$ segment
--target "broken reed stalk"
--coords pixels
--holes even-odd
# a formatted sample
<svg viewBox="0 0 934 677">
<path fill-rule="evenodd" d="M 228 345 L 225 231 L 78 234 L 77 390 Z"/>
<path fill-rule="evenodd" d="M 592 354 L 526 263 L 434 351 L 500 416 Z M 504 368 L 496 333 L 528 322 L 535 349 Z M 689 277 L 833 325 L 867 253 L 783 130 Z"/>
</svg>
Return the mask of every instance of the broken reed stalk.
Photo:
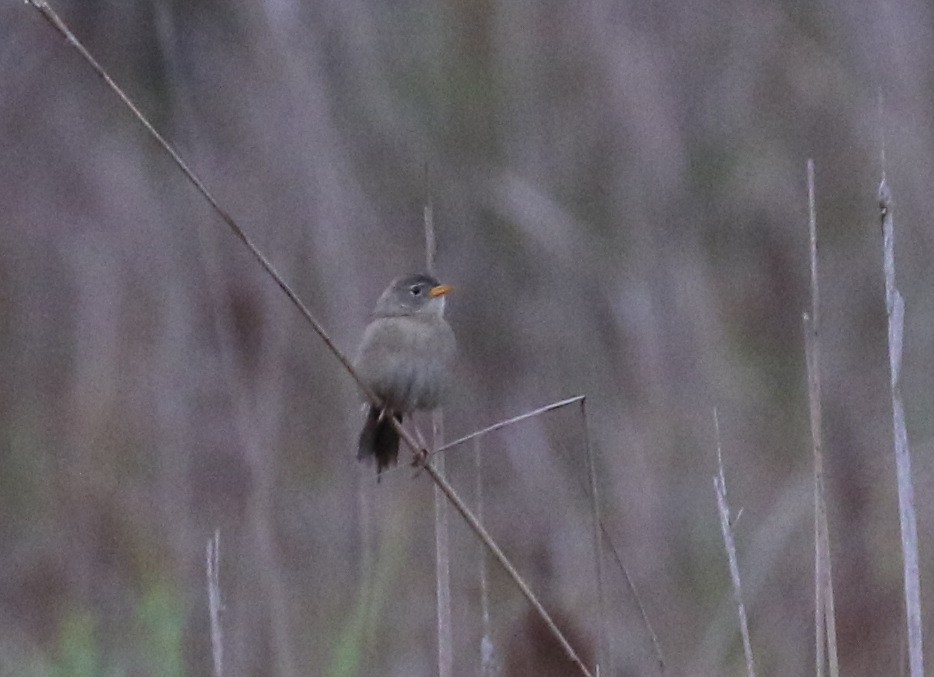
<svg viewBox="0 0 934 677">
<path fill-rule="evenodd" d="M 807 173 L 811 311 L 803 314 L 803 325 L 813 457 L 814 492 L 815 606 L 815 665 L 817 677 L 823 677 L 826 664 L 829 660 L 831 677 L 839 677 L 829 532 L 823 462 L 820 363 L 820 322 L 815 178 L 813 160 L 809 159 L 806 167 Z"/>
<path fill-rule="evenodd" d="M 207 541 L 206 552 L 206 571 L 212 654 L 214 673 L 214 677 L 223 677 L 223 641 L 222 626 L 220 620 L 220 614 L 222 606 L 219 576 L 219 529 L 215 529 L 213 537 Z"/>
<path fill-rule="evenodd" d="M 155 129 L 143 114 L 81 43 L 45 0 L 27 0 L 28 4 L 38 11 L 51 26 L 60 33 L 94 71 L 128 108 L 149 134 L 171 158 L 183 173 L 255 259 L 285 294 L 354 380 L 368 401 L 375 406 L 380 406 L 380 401 L 361 379 L 354 369 L 351 362 L 340 350 L 320 323 L 238 224 L 220 205 L 203 183 L 189 168 L 174 149 Z M 428 450 L 422 448 L 412 435 L 391 417 L 391 423 L 416 457 L 416 463 L 423 468 L 464 518 L 473 531 L 491 551 L 538 614 L 567 654 L 583 675 L 590 677 L 591 674 L 527 585 L 484 528 L 477 520 L 449 484 L 430 463 Z"/>
<path fill-rule="evenodd" d="M 735 603 L 736 602 L 746 664 L 747 677 L 755 677 L 754 661 L 748 627 L 747 616 L 742 594 L 741 580 L 732 529 L 732 520 L 728 502 L 722 458 L 722 450 L 717 409 L 713 413 L 714 418 L 718 473 L 713 479 L 724 544 L 727 553 Z"/>
<path fill-rule="evenodd" d="M 910 677 L 923 677 L 923 640 L 917 521 L 913 489 L 910 452 L 900 386 L 904 329 L 904 301 L 896 285 L 892 196 L 886 179 L 884 152 L 883 148 L 883 172 L 878 194 L 878 202 L 883 238 L 883 267 L 885 286 L 890 382 L 893 417 L 893 430 L 903 564 L 909 667 Z"/>
<path fill-rule="evenodd" d="M 449 521 L 446 501 L 442 492 L 436 484 L 433 491 L 434 505 L 434 525 L 436 550 L 435 554 L 437 629 L 438 677 L 453 677 L 453 637 L 451 615 Z M 433 207 L 427 162 L 425 168 L 425 200 L 423 211 L 427 271 L 429 275 L 435 275 L 436 242 Z M 443 412 L 439 409 L 432 413 L 432 450 L 436 449 L 443 443 Z M 443 455 L 436 458 L 435 467 L 440 476 L 445 477 L 445 460 Z"/>
<path fill-rule="evenodd" d="M 585 396 L 579 395 L 574 397 L 559 401 L 540 407 L 536 409 L 496 423 L 444 444 L 432 454 L 432 458 L 441 452 L 445 452 L 466 442 L 479 437 L 522 421 L 542 414 L 583 400 Z"/>
</svg>

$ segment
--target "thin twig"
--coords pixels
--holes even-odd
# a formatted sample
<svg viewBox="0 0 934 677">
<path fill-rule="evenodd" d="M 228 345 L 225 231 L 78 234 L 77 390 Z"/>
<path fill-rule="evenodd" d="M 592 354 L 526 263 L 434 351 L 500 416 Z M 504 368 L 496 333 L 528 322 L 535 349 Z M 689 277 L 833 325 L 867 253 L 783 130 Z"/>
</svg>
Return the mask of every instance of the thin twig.
<svg viewBox="0 0 934 677">
<path fill-rule="evenodd" d="M 78 40 L 71 31 L 44 0 L 27 0 L 28 4 L 38 10 L 54 29 L 61 33 L 83 58 L 130 110 L 137 119 L 170 157 L 262 267 L 273 279 L 354 380 L 368 401 L 375 406 L 380 406 L 381 402 L 355 371 L 350 361 L 339 349 L 323 327 L 236 222 L 218 203 L 200 180 L 192 172 L 177 153 L 163 138 Z M 416 441 L 409 431 L 402 427 L 394 418 L 390 417 L 390 422 L 418 459 L 427 459 L 420 463 L 480 538 L 494 554 L 510 576 L 538 613 L 570 658 L 585 676 L 590 674 L 570 645 L 524 581 L 505 557 L 492 539 L 446 481 L 427 460 L 429 452 Z"/>
<path fill-rule="evenodd" d="M 428 457 L 434 460 L 441 457 L 444 453 L 469 441 L 533 417 L 582 401 L 585 396 L 579 395 L 574 397 L 552 403 L 508 419 L 503 420 L 484 428 L 444 444 L 430 453 Z M 383 471 L 383 477 L 405 470 L 405 468 L 397 466 Z"/>
<path fill-rule="evenodd" d="M 589 437 L 589 426 L 586 405 L 586 398 L 580 400 L 580 410 L 589 483 L 590 487 L 591 509 L 593 520 L 595 569 L 599 609 L 598 626 L 598 635 L 600 639 L 598 657 L 602 656 L 602 660 L 598 658 L 596 662 L 595 672 L 599 675 L 601 670 L 601 663 L 606 675 L 614 675 L 609 644 L 608 615 L 605 594 L 604 569 L 603 565 L 604 555 L 601 532 L 602 521 L 598 491 L 596 469 Z"/>
<path fill-rule="evenodd" d="M 878 196 L 878 200 L 883 237 L 883 263 L 885 282 L 891 395 L 893 412 L 893 428 L 903 560 L 904 585 L 909 663 L 909 674 L 913 677 L 923 677 L 923 638 L 917 524 L 911 468 L 911 459 L 900 386 L 904 323 L 904 301 L 896 286 L 894 250 L 894 230 L 892 198 L 885 174 L 883 156 L 883 171 Z"/>
<path fill-rule="evenodd" d="M 714 408 L 714 420 L 717 452 L 718 474 L 713 478 L 722 534 L 727 554 L 735 601 L 737 608 L 746 663 L 747 677 L 755 677 L 755 670 L 746 612 L 743 600 L 741 582 L 735 544 L 732 532 L 732 520 L 727 498 L 727 494 L 723 467 L 718 414 Z"/>
<path fill-rule="evenodd" d="M 219 578 L 219 529 L 216 529 L 212 538 L 207 541 L 206 552 L 206 570 L 212 652 L 215 677 L 223 677 L 223 639 L 220 615 L 222 608 L 221 594 Z"/>
<path fill-rule="evenodd" d="M 620 553 L 603 522 L 601 522 L 600 527 L 607 544 L 609 545 L 610 551 L 617 565 L 623 573 L 627 586 L 635 601 L 645 627 L 649 635 L 652 644 L 660 674 L 666 674 L 666 662 L 661 647 L 659 639 L 649 619 L 643 602 L 634 583 L 630 573 L 622 558 Z"/>
<path fill-rule="evenodd" d="M 552 403 L 520 415 L 499 422 L 444 444 L 434 452 L 436 454 L 447 451 L 470 440 L 487 434 L 519 422 L 523 420 L 537 416 L 547 412 L 579 402 L 584 399 L 585 395 L 579 395 L 574 397 Z"/>
</svg>

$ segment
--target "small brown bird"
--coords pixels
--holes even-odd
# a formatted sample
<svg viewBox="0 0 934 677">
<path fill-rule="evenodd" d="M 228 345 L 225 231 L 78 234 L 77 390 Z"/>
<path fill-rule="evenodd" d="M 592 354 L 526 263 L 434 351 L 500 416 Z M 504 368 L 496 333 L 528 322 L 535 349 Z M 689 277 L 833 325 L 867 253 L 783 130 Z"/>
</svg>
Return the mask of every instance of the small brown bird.
<svg viewBox="0 0 934 677">
<path fill-rule="evenodd" d="M 375 458 L 378 475 L 385 468 L 396 463 L 400 438 L 391 423 L 390 416 L 401 423 L 405 414 L 418 410 L 432 410 L 442 403 L 448 388 L 450 372 L 456 348 L 453 331 L 443 316 L 445 297 L 452 288 L 423 273 L 396 278 L 378 299 L 370 324 L 366 327 L 354 364 L 355 369 L 363 381 L 383 402 L 385 410 L 368 404 L 366 421 L 359 438 L 358 459 L 369 461 Z"/>
</svg>

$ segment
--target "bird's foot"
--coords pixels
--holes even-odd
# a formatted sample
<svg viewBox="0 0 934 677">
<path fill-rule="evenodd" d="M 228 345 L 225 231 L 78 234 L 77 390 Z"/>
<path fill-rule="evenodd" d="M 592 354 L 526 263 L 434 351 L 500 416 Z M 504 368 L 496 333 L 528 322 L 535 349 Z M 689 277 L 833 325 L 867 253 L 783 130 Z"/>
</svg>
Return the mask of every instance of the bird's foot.
<svg viewBox="0 0 934 677">
<path fill-rule="evenodd" d="M 423 468 L 429 460 L 430 454 L 426 447 L 423 444 L 418 450 L 414 452 L 413 457 L 412 466 L 419 469 Z"/>
</svg>

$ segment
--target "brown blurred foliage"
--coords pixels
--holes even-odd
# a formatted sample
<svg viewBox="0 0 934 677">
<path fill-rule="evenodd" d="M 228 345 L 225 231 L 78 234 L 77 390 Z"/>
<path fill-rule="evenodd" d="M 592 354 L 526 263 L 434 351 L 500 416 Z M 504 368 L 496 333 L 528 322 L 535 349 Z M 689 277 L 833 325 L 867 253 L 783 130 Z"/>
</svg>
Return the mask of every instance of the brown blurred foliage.
<svg viewBox="0 0 934 677">
<path fill-rule="evenodd" d="M 801 324 L 808 299 L 805 160 L 816 160 L 822 289 L 826 464 L 842 668 L 847 675 L 896 674 L 904 637 L 876 189 L 882 136 L 895 198 L 899 277 L 907 308 L 904 390 L 914 451 L 922 544 L 931 543 L 934 315 L 931 214 L 934 210 L 934 11 L 926 1 L 620 3 L 607 0 L 464 2 L 58 0 L 63 17 L 260 246 L 344 348 L 352 351 L 377 294 L 392 276 L 422 268 L 423 166 L 428 163 L 439 234 L 439 275 L 457 288 L 447 308 L 461 346 L 458 395 L 445 412 L 449 438 L 571 394 L 588 395 L 606 521 L 634 574 L 674 675 L 738 674 L 743 661 L 714 502 L 712 406 L 719 406 L 731 503 L 744 511 L 736 532 L 753 643 L 762 674 L 798 676 L 813 669 L 811 469 Z M 22 2 L 0 8 L 0 674 L 52 674 L 83 650 L 103 674 L 171 674 L 211 674 L 203 561 L 207 536 L 220 528 L 226 653 L 230 675 L 416 675 L 435 670 L 432 506 L 429 480 L 403 468 L 379 484 L 352 458 L 360 401 L 347 375 L 200 197 L 65 42 Z M 484 440 L 485 516 L 493 534 L 589 652 L 597 643 L 593 568 L 579 418 L 563 410 Z M 558 660 L 509 581 L 492 569 L 492 638 L 502 666 L 544 673 Z M 478 544 L 461 522 L 452 523 L 457 674 L 479 671 Z M 651 646 L 619 573 L 608 562 L 612 659 L 618 674 L 655 674 Z M 449 455 L 451 481 L 470 500 L 475 466 L 467 448 Z M 922 548 L 922 580 L 930 580 L 934 561 Z"/>
</svg>

